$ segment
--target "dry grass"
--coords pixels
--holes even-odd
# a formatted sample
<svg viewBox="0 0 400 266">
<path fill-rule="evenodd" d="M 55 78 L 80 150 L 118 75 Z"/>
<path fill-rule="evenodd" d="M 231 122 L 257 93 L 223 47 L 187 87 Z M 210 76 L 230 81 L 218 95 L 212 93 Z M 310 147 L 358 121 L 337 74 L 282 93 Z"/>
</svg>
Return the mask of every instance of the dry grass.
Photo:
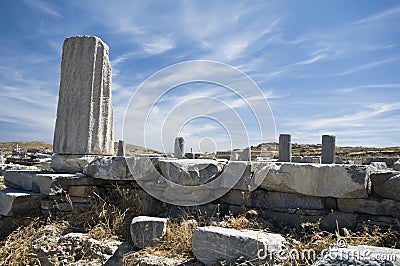
<svg viewBox="0 0 400 266">
<path fill-rule="evenodd" d="M 87 232 L 89 237 L 102 241 L 109 240 L 127 240 L 126 235 L 129 234 L 129 223 L 134 214 L 128 207 L 129 203 L 137 199 L 134 193 L 128 194 L 116 188 L 118 196 L 112 199 L 98 195 L 93 198 L 91 204 L 92 207 L 90 211 L 83 212 L 78 210 L 73 210 L 73 212 L 68 214 L 64 213 L 52 214 L 46 220 L 37 218 L 27 225 L 20 227 L 4 239 L 0 244 L 0 265 L 39 265 L 39 261 L 34 252 L 32 246 L 32 242 L 42 236 L 51 234 L 60 236 L 64 232 Z M 137 207 L 132 210 L 138 211 Z M 48 228 L 51 228 L 50 232 Z"/>
<path fill-rule="evenodd" d="M 32 249 L 32 245 L 33 241 L 45 235 L 53 235 L 60 234 L 68 228 L 70 227 L 64 222 L 53 222 L 50 226 L 46 226 L 46 223 L 38 218 L 34 218 L 27 226 L 22 226 L 17 229 L 8 236 L 5 240 L 1 242 L 0 249 L 0 265 L 40 265 L 39 261 Z"/>
<path fill-rule="evenodd" d="M 102 195 L 95 193 L 91 200 L 91 210 L 84 212 L 74 212 L 67 220 L 72 227 L 77 228 L 88 233 L 88 236 L 97 240 L 103 241 L 108 240 L 126 240 L 130 238 L 129 229 L 129 225 L 133 217 L 142 211 L 140 200 L 135 190 L 123 189 L 117 186 L 116 186 L 112 195 Z M 57 217 L 57 219 L 65 219 L 65 215 L 64 217 Z"/>
<path fill-rule="evenodd" d="M 0 175 L 0 190 L 6 188 L 6 186 L 4 184 L 4 176 Z"/>
<path fill-rule="evenodd" d="M 321 230 L 319 226 L 319 222 L 316 223 L 304 223 L 300 229 L 285 229 L 278 233 L 280 233 L 285 236 L 290 249 L 294 249 L 298 251 L 309 250 L 314 250 L 318 255 L 323 250 L 333 246 L 337 244 L 338 239 L 345 238 L 348 245 L 368 245 L 382 247 L 399 248 L 400 235 L 398 231 L 392 229 L 386 230 L 382 230 L 378 227 L 373 227 L 365 226 L 363 231 L 355 232 L 345 229 L 343 229 L 341 235 L 338 230 L 334 233 Z M 291 260 L 285 261 L 283 265 L 312 265 L 315 261 L 300 257 Z"/>
<path fill-rule="evenodd" d="M 365 226 L 363 231 L 359 232 L 354 232 L 344 229 L 341 235 L 338 230 L 335 234 L 320 229 L 320 222 L 312 223 L 305 223 L 298 229 L 289 228 L 273 229 L 269 228 L 269 223 L 262 219 L 258 218 L 256 211 L 248 211 L 246 214 L 225 216 L 217 222 L 211 222 L 210 217 L 201 217 L 198 222 L 190 216 L 190 220 L 185 220 L 178 222 L 170 222 L 168 231 L 162 243 L 158 246 L 146 248 L 140 252 L 132 253 L 126 257 L 127 265 L 134 265 L 135 259 L 139 255 L 144 253 L 159 256 L 182 258 L 187 258 L 194 257 L 191 250 L 192 240 L 192 234 L 196 226 L 214 225 L 223 227 L 239 229 L 250 229 L 278 233 L 282 235 L 286 238 L 288 249 L 300 251 L 313 249 L 317 255 L 323 250 L 331 247 L 336 244 L 338 239 L 345 237 L 349 245 L 367 245 L 380 246 L 394 248 L 399 248 L 400 242 L 400 233 L 395 230 L 382 230 L 377 227 L 372 227 Z M 299 256 L 293 256 L 280 263 L 283 265 L 312 265 L 318 257 L 310 258 Z M 261 265 L 257 258 L 250 260 L 244 260 L 239 258 L 234 264 L 247 265 Z M 220 260 L 219 265 L 232 265 Z"/>
<path fill-rule="evenodd" d="M 32 252 L 31 248 L 33 240 L 39 237 L 37 229 L 43 224 L 38 220 L 32 221 L 32 223 L 25 227 L 21 227 L 16 230 L 7 237 L 0 247 L 0 258 L 1 256 L 0 265 L 30 265 L 37 264 L 38 262 L 37 258 Z"/>
<path fill-rule="evenodd" d="M 319 252 L 335 244 L 339 237 L 345 237 L 349 245 L 369 245 L 399 248 L 400 238 L 400 232 L 393 230 L 383 231 L 376 227 L 370 227 L 366 226 L 362 232 L 352 232 L 346 229 L 336 233 L 331 233 L 321 230 L 318 223 L 304 223 L 300 229 L 286 228 L 277 229 L 270 227 L 268 222 L 258 217 L 257 211 L 252 210 L 240 215 L 228 215 L 221 217 L 218 210 L 208 215 L 197 210 L 197 215 L 186 214 L 180 219 L 168 222 L 167 232 L 161 244 L 153 247 L 149 247 L 139 252 L 133 252 L 125 256 L 124 261 L 125 265 L 134 265 L 138 255 L 147 253 L 152 255 L 179 258 L 192 258 L 192 234 L 197 226 L 213 225 L 231 228 L 260 230 L 282 234 L 286 239 L 290 249 L 302 250 L 311 249 Z M 103 195 L 97 194 L 92 199 L 92 210 L 85 212 L 75 212 L 67 216 L 50 216 L 47 221 L 36 219 L 26 226 L 19 228 L 7 237 L 0 245 L 0 265 L 28 265 L 37 264 L 38 260 L 32 249 L 32 242 L 45 234 L 51 234 L 45 226 L 49 224 L 58 229 L 54 234 L 67 231 L 87 232 L 88 236 L 101 241 L 106 240 L 120 240 L 127 241 L 129 237 L 129 227 L 132 217 L 142 212 L 145 207 L 135 189 L 120 189 L 117 185 L 112 195 Z M 283 265 L 311 265 L 314 261 L 300 257 L 285 261 Z M 238 263 L 251 263 L 248 261 L 238 261 Z M 224 266 L 224 261 L 219 263 Z"/>
<path fill-rule="evenodd" d="M 198 225 L 198 222 L 195 220 L 186 220 L 188 221 L 174 222 L 169 222 L 167 229 L 167 232 L 162 242 L 159 246 L 154 247 L 150 247 L 145 250 L 147 253 L 159 256 L 173 257 L 178 258 L 184 258 L 193 257 L 192 249 L 192 235 L 195 229 Z"/>
</svg>

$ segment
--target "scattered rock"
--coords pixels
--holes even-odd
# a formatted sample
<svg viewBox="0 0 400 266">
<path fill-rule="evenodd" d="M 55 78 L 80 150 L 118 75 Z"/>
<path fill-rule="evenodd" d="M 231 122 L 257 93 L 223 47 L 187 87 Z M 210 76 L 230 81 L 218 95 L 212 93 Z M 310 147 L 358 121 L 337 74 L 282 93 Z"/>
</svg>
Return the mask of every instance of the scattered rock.
<svg viewBox="0 0 400 266">
<path fill-rule="evenodd" d="M 167 223 L 167 218 L 161 218 L 145 216 L 138 216 L 133 219 L 130 226 L 130 230 L 131 236 L 134 246 L 141 249 L 142 248 L 158 244 L 162 239 L 166 233 Z"/>
<path fill-rule="evenodd" d="M 108 259 L 104 265 L 104 266 L 108 266 L 127 265 L 125 264 L 124 263 L 124 256 L 129 253 L 135 250 L 132 244 L 127 242 L 123 242 L 109 259 Z"/>
<path fill-rule="evenodd" d="M 99 241 L 89 237 L 85 234 L 79 233 L 71 233 L 61 236 L 56 236 L 53 234 L 45 235 L 33 241 L 33 248 L 40 261 L 41 265 L 101 265 L 107 262 L 111 258 L 122 243 L 118 241 Z"/>
</svg>

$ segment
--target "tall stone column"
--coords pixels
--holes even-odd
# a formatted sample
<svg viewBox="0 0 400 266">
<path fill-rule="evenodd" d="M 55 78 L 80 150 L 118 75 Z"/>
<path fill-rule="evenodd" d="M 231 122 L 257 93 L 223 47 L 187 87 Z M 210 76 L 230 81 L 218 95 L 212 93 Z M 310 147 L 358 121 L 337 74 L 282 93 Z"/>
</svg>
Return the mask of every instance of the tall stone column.
<svg viewBox="0 0 400 266">
<path fill-rule="evenodd" d="M 291 140 L 291 135 L 289 134 L 280 134 L 279 139 L 279 153 L 278 160 L 281 162 L 291 162 L 292 153 Z"/>
<path fill-rule="evenodd" d="M 113 155 L 114 151 L 113 128 L 113 115 L 111 91 L 111 65 L 109 59 L 109 48 L 102 40 L 97 37 L 89 36 L 78 36 L 68 38 L 64 41 L 61 68 L 61 78 L 53 146 L 54 152 L 67 155 Z"/>
<path fill-rule="evenodd" d="M 322 138 L 322 148 L 321 163 L 324 164 L 334 164 L 335 162 L 335 136 L 329 135 L 323 135 Z"/>
<path fill-rule="evenodd" d="M 121 140 L 119 140 L 118 145 L 117 156 L 123 156 L 127 155 L 125 153 L 125 141 Z"/>
<path fill-rule="evenodd" d="M 175 139 L 174 152 L 174 156 L 179 159 L 180 159 L 184 158 L 185 153 L 184 150 L 184 142 L 185 144 L 183 137 L 176 137 Z"/>
</svg>

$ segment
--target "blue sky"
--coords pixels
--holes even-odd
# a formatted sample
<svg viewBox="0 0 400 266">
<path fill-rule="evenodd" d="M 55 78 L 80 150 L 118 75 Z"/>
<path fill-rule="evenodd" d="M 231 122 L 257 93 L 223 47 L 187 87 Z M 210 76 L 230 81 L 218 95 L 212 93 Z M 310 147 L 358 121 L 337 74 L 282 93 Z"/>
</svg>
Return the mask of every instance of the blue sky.
<svg viewBox="0 0 400 266">
<path fill-rule="evenodd" d="M 113 72 L 113 103 L 115 114 L 115 139 L 121 139 L 123 118 L 130 98 L 139 85 L 156 72 L 172 64 L 197 59 L 218 61 L 234 66 L 248 75 L 256 82 L 266 97 L 274 115 L 277 133 L 291 133 L 293 142 L 304 143 L 321 143 L 321 134 L 333 134 L 337 136 L 337 145 L 388 146 L 400 146 L 400 1 L 336 1 L 120 1 L 90 1 L 0 0 L 0 107 L 0 141 L 34 140 L 52 143 L 59 85 L 62 42 L 67 37 L 77 35 L 96 35 L 109 45 Z M 201 118 L 188 124 L 184 131 L 185 137 L 195 139 L 211 137 L 221 134 L 221 129 Z M 218 98 L 219 91 L 208 88 L 175 92 L 180 96 L 183 92 L 189 98 L 200 90 Z M 159 149 L 159 144 L 156 139 L 148 139 L 147 146 Z M 251 144 L 256 146 L 258 140 L 252 139 Z M 226 148 L 224 144 L 217 144 L 220 149 Z"/>
</svg>

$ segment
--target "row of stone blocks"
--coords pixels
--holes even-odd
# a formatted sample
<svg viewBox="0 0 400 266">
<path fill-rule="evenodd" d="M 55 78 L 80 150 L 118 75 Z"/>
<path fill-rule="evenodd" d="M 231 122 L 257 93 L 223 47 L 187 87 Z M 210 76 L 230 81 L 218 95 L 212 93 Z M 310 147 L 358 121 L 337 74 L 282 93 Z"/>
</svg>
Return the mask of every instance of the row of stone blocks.
<svg viewBox="0 0 400 266">
<path fill-rule="evenodd" d="M 318 221 L 322 217 L 327 229 L 336 229 L 336 219 L 341 226 L 353 229 L 367 219 L 383 225 L 397 225 L 400 214 L 400 195 L 399 191 L 400 173 L 392 170 L 378 170 L 371 166 L 341 165 L 310 165 L 286 163 L 259 163 L 231 162 L 224 169 L 231 168 L 231 174 L 235 173 L 234 166 L 243 163 L 248 164 L 241 178 L 231 191 L 212 204 L 219 204 L 236 213 L 243 207 L 259 209 L 266 218 L 275 219 L 276 223 L 283 222 L 297 225 L 304 221 Z M 37 209 L 49 210 L 55 208 L 61 211 L 67 211 L 71 209 L 71 201 L 77 208 L 90 208 L 87 198 L 93 191 L 104 188 L 108 182 L 116 182 L 116 176 L 110 175 L 109 164 L 98 165 L 98 169 L 91 174 L 95 177 L 101 177 L 105 179 L 93 178 L 80 173 L 76 174 L 65 174 L 47 173 L 35 171 L 8 171 L 5 176 L 5 183 L 9 188 L 0 192 L 0 214 L 4 216 L 19 215 Z M 252 182 L 262 175 L 267 175 L 260 187 L 253 191 L 248 191 L 252 186 Z M 131 185 L 133 181 L 124 181 Z M 110 181 L 106 177 L 112 177 Z"/>
</svg>

